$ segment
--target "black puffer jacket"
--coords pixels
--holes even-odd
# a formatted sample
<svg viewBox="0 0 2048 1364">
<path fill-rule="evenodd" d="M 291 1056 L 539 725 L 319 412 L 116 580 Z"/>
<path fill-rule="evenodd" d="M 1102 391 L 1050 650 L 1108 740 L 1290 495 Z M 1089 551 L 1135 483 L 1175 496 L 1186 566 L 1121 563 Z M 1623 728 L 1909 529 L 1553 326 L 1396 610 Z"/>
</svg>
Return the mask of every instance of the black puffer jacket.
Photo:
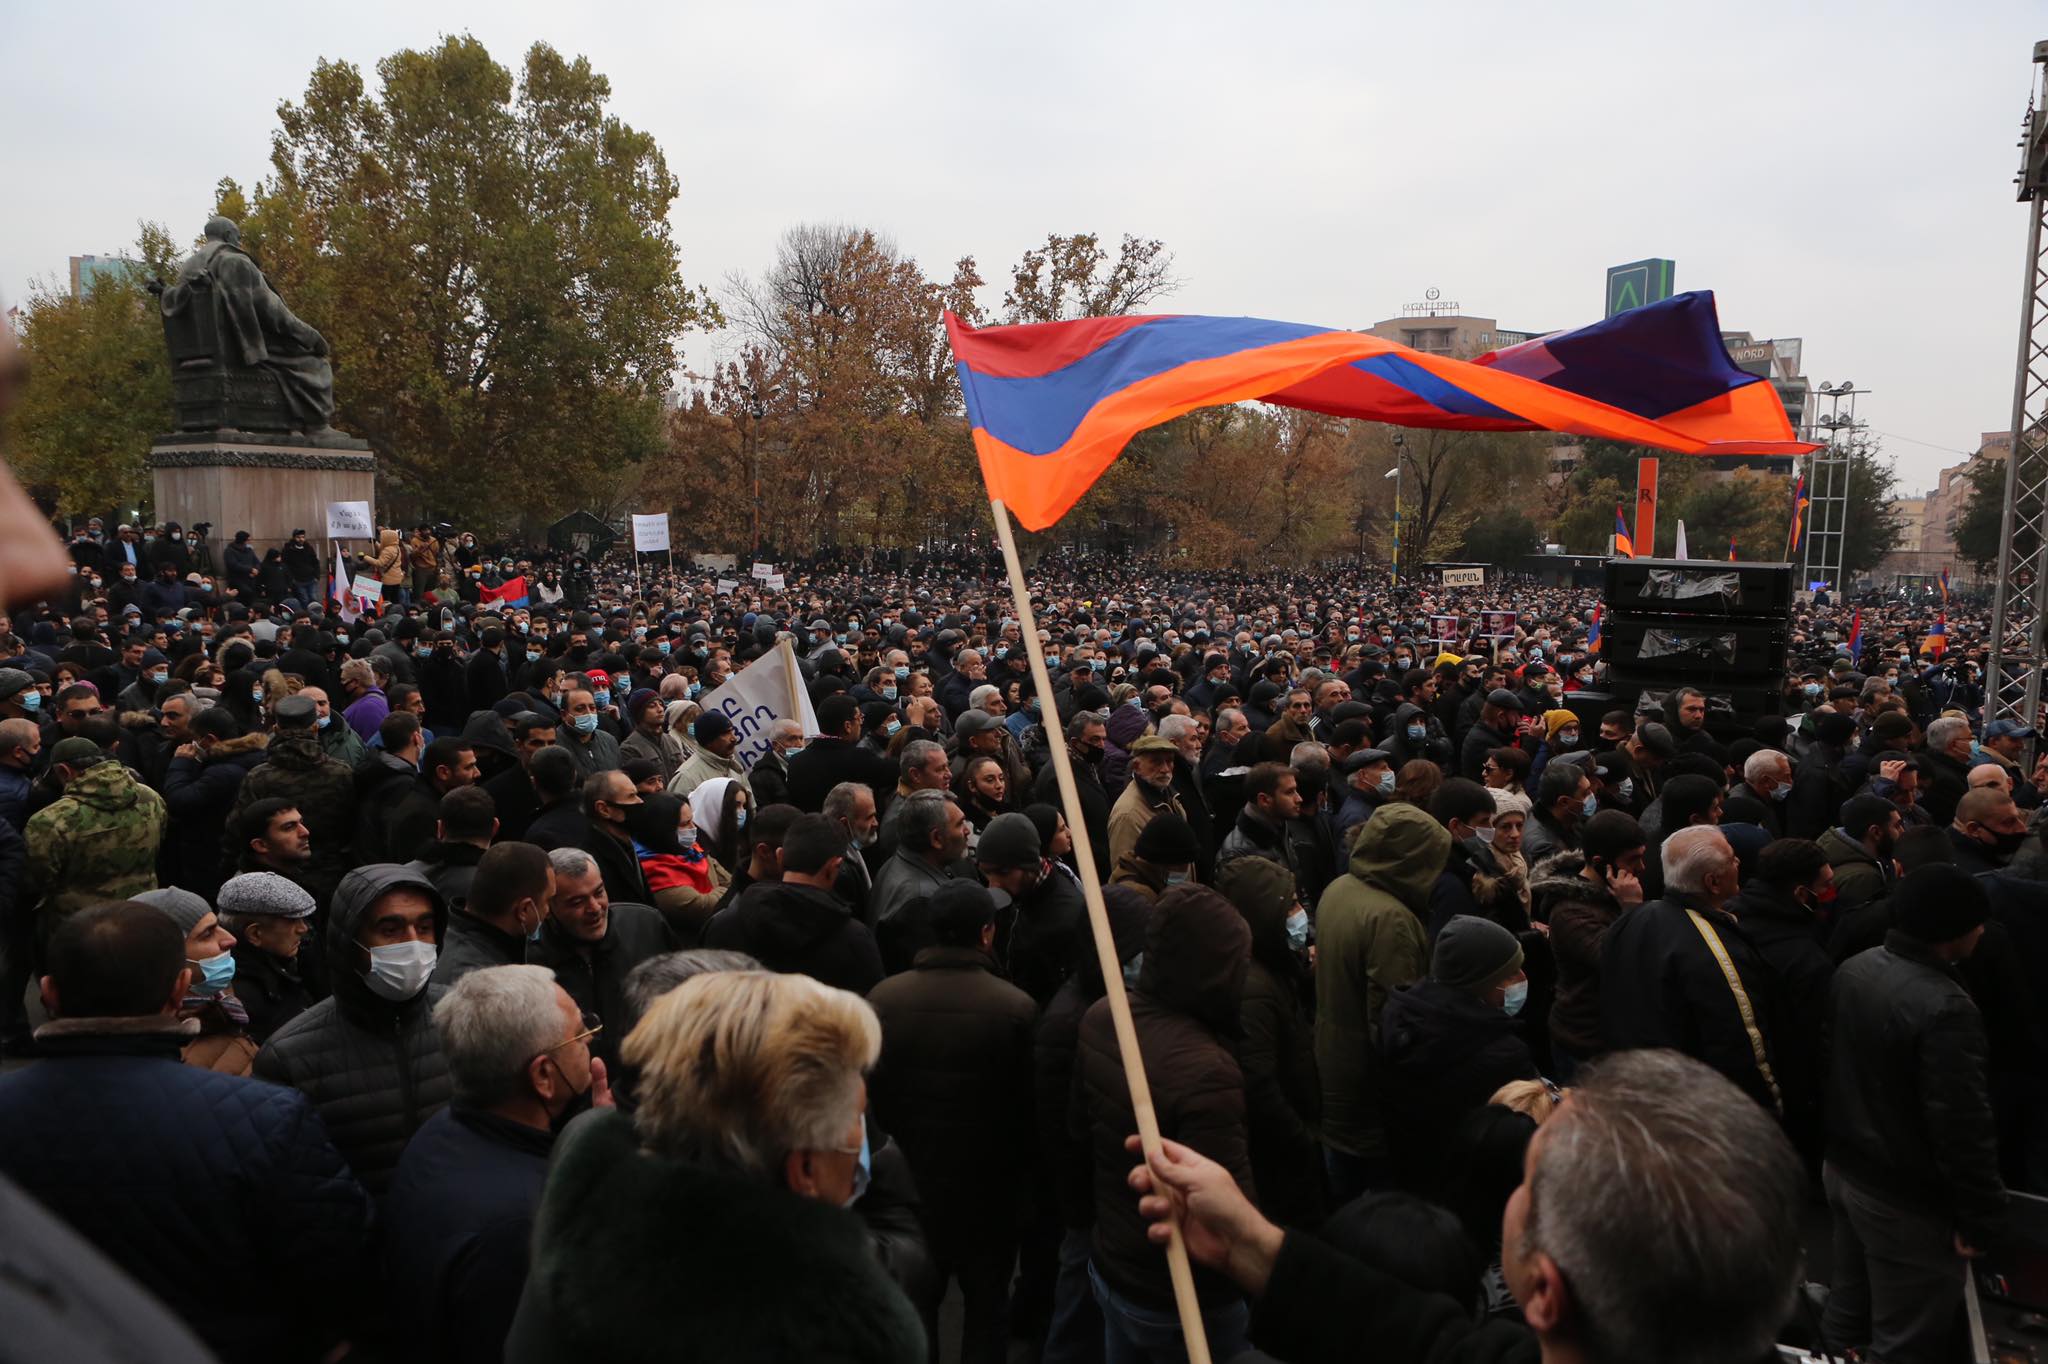
<svg viewBox="0 0 2048 1364">
<path fill-rule="evenodd" d="M 170 883 L 213 901 L 223 880 L 223 849 L 226 820 L 246 775 L 265 761 L 266 736 L 259 733 L 219 741 L 202 759 L 173 757 L 167 766 L 161 791 L 172 820 L 165 841 L 165 861 Z"/>
<path fill-rule="evenodd" d="M 1894 929 L 1884 943 L 1849 960 L 1837 971 L 1831 1008 L 1830 1067 L 1827 1089 L 1827 1158 L 1852 1179 L 1922 1211 L 1953 1218 L 1966 1240 L 1981 1246 L 1995 1239 L 2005 1216 L 2006 1194 L 1999 1176 L 1995 1128 L 1986 1079 L 1988 1049 L 1981 1015 L 1957 976 L 1922 944 Z"/>
<path fill-rule="evenodd" d="M 394 822 L 423 783 L 415 766 L 381 748 L 372 750 L 353 776 L 359 816 L 353 850 L 355 856 L 376 861 L 398 861 L 410 858 L 417 849 L 398 849 L 394 840 Z"/>
<path fill-rule="evenodd" d="M 1258 1196 L 1249 1158 L 1243 1076 L 1233 1051 L 1251 933 L 1231 903 L 1210 889 L 1185 884 L 1168 891 L 1157 903 L 1148 930 L 1139 982 L 1129 1000 L 1161 1133 L 1223 1164 L 1249 1198 Z M 1148 1307 L 1171 1312 L 1173 1299 L 1164 1256 L 1151 1244 L 1126 1180 L 1131 1164 L 1123 1138 L 1137 1130 L 1107 998 L 1092 1006 L 1082 1024 L 1070 1129 L 1090 1140 L 1097 1219 L 1093 1239 L 1093 1264 L 1112 1289 Z M 1196 1288 L 1205 1307 L 1237 1302 L 1238 1292 L 1220 1273 L 1197 1267 Z"/>
<path fill-rule="evenodd" d="M 1022 1177 L 1031 1163 L 1031 1045 L 1036 1009 L 1029 996 L 996 976 L 992 959 L 978 948 L 939 946 L 921 950 L 912 969 L 877 984 L 868 997 L 884 1029 L 883 1057 L 869 1083 L 877 1117 L 909 1157 L 928 1223 L 940 1225 L 963 1220 L 993 1229 L 1005 1210 L 988 1202 L 989 1170 L 1003 1170 L 1002 1188 L 1013 1193 L 1031 1182 Z"/>
<path fill-rule="evenodd" d="M 348 873 L 335 893 L 324 935 L 333 993 L 280 1028 L 257 1054 L 253 1072 L 260 1078 L 299 1089 L 312 1101 L 356 1175 L 373 1194 L 381 1194 L 407 1142 L 422 1123 L 450 1099 L 451 1085 L 430 1010 L 446 989 L 431 984 L 405 1003 L 394 1004 L 371 992 L 358 969 L 357 931 L 376 900 L 395 889 L 417 890 L 436 905 L 436 941 L 445 933 L 445 908 L 430 880 L 398 864 L 369 864 Z"/>
<path fill-rule="evenodd" d="M 318 1359 L 331 1338 L 322 1333 L 322 1304 L 302 1297 L 306 1284 L 343 1282 L 354 1271 L 369 1228 L 371 1206 L 303 1096 L 257 1081 L 186 1066 L 178 1056 L 191 1031 L 173 1020 L 157 1017 L 62 1019 L 37 1030 L 43 1059 L 0 1080 L 0 1168 L 176 1312 L 226 1361 Z M 221 1292 L 219 1274 L 233 1264 L 243 1291 Z"/>
<path fill-rule="evenodd" d="M 1387 1120 L 1390 1147 L 1405 1176 L 1421 1188 L 1435 1190 L 1445 1172 L 1439 1163 L 1453 1129 L 1467 1113 L 1484 1106 L 1498 1087 L 1515 1079 L 1538 1079 L 1538 1069 L 1511 1016 L 1471 992 L 1455 989 L 1430 978 L 1392 993 L 1381 1016 L 1380 1043 L 1388 1099 Z"/>
<path fill-rule="evenodd" d="M 1620 903 L 1605 886 L 1583 878 L 1585 858 L 1579 851 L 1560 852 L 1536 864 L 1530 873 L 1533 917 L 1550 925 L 1549 943 L 1556 970 L 1555 994 L 1547 1022 L 1553 1042 L 1583 1061 L 1601 1053 L 1600 971 L 1601 953 L 1606 934 L 1623 912 Z"/>
<path fill-rule="evenodd" d="M 865 995 L 883 980 L 883 966 L 873 935 L 852 913 L 850 907 L 831 892 L 792 882 L 756 882 L 710 920 L 704 932 L 705 946 L 746 952 L 771 970 L 807 975 L 823 983 Z"/>
<path fill-rule="evenodd" d="M 235 815 L 253 801 L 274 797 L 288 800 L 300 811 L 311 837 L 311 861 L 304 875 L 306 884 L 320 904 L 326 907 L 346 869 L 362 860 L 352 846 L 357 815 L 353 775 L 347 765 L 324 754 L 316 730 L 281 731 L 272 737 L 264 761 L 244 776 L 225 824 L 232 831 Z M 240 860 L 242 848 L 226 847 L 233 866 Z"/>
<path fill-rule="evenodd" d="M 526 937 L 504 932 L 472 914 L 451 908 L 433 976 L 435 985 L 453 986 L 465 975 L 480 969 L 524 963 L 530 944 Z"/>
</svg>

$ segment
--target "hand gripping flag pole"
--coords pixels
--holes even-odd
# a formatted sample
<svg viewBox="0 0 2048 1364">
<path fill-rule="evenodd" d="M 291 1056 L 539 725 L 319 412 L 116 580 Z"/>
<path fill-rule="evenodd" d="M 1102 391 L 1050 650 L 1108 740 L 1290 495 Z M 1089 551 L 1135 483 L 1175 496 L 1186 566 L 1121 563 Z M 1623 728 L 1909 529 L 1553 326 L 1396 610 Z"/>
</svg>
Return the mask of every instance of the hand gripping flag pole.
<svg viewBox="0 0 2048 1364">
<path fill-rule="evenodd" d="M 1073 841 L 1076 862 L 1143 1151 L 1148 1159 L 1160 1150 L 1161 1137 L 1103 897 L 1102 889 L 1064 735 L 1058 734 L 1049 745 L 1062 806 Z M 1001 498 L 994 498 L 991 507 L 1036 691 L 1043 706 L 1050 706 L 1054 693 L 1013 533 L 1009 512 Z M 1167 1252 L 1169 1272 L 1190 1364 L 1210 1364 L 1211 1359 L 1184 1239 L 1177 1221 L 1171 1224 Z M 1049 716 L 1056 729 L 1059 723 L 1056 713 Z"/>
</svg>

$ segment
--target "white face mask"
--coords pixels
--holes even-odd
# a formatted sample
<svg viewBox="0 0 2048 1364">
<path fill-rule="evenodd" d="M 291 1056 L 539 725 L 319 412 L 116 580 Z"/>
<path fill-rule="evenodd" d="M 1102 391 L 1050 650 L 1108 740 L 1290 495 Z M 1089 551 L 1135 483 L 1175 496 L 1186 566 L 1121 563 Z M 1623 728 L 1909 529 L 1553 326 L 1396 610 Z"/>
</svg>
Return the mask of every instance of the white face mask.
<svg viewBox="0 0 2048 1364">
<path fill-rule="evenodd" d="M 437 952 L 435 944 L 418 940 L 369 948 L 371 963 L 364 975 L 365 982 L 373 993 L 390 1002 L 401 1003 L 414 998 L 428 983 L 436 966 Z"/>
</svg>

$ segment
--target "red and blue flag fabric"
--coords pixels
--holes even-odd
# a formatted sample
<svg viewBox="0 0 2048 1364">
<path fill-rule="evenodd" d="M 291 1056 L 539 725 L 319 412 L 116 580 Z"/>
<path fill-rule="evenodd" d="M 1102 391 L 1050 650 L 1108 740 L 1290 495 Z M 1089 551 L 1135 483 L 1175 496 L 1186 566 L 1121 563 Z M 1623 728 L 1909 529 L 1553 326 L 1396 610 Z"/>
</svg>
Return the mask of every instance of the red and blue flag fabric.
<svg viewBox="0 0 2048 1364">
<path fill-rule="evenodd" d="M 1852 628 L 1847 647 L 1847 654 L 1853 664 L 1860 664 L 1862 627 L 1860 606 L 1854 614 Z"/>
<path fill-rule="evenodd" d="M 1937 621 L 1924 642 L 1924 651 L 1931 654 L 1938 659 L 1945 655 L 1948 645 L 1944 612 L 1938 614 Z"/>
<path fill-rule="evenodd" d="M 1621 504 L 1617 502 L 1615 510 L 1614 554 L 1618 557 L 1637 557 L 1626 521 L 1623 515 Z"/>
<path fill-rule="evenodd" d="M 1728 547 L 1727 561 L 1732 562 L 1737 562 L 1737 543 L 1735 538 L 1731 537 Z"/>
<path fill-rule="evenodd" d="M 1797 552 L 1801 539 L 1804 515 L 1809 504 L 1805 491 L 1806 478 L 1802 471 L 1795 485 L 1793 497 L 1794 511 L 1788 545 L 1788 559 Z"/>
<path fill-rule="evenodd" d="M 529 593 L 526 579 L 523 574 L 510 579 L 495 587 L 480 584 L 478 589 L 480 602 L 486 604 L 495 604 L 508 609 L 526 608 L 529 604 Z"/>
<path fill-rule="evenodd" d="M 1950 595 L 1950 579 L 1948 570 L 1945 566 L 1940 569 L 1939 581 L 1944 607 L 1948 603 Z"/>
<path fill-rule="evenodd" d="M 1599 653 L 1601 645 L 1601 605 L 1596 603 L 1593 610 L 1587 633 L 1587 648 L 1589 653 Z"/>
<path fill-rule="evenodd" d="M 1045 529 L 1072 507 L 1138 432 L 1200 407 L 1251 400 L 1403 426 L 1464 430 L 1559 431 L 1705 455 L 1795 455 L 1817 447 L 1798 440 L 1770 383 L 1735 367 L 1723 346 L 1712 293 L 1683 293 L 1580 329 L 1523 342 L 1468 361 L 1427 353 L 1360 332 L 1260 319 L 1199 316 L 1125 316 L 974 329 L 948 313 L 945 320 L 987 489 L 1029 529 Z"/>
</svg>

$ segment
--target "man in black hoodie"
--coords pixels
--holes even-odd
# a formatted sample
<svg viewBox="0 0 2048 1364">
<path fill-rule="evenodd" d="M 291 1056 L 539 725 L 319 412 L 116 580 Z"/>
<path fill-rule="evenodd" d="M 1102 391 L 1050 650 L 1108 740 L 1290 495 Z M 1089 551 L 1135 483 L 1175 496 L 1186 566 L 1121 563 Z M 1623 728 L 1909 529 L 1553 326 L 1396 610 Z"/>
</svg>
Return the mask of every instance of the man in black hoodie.
<svg viewBox="0 0 2048 1364">
<path fill-rule="evenodd" d="M 342 879 L 330 906 L 325 937 L 333 993 L 281 1027 L 255 1057 L 255 1077 L 298 1089 L 311 1100 L 356 1176 L 373 1195 L 382 1193 L 406 1143 L 425 1120 L 447 1102 L 451 1086 L 430 1011 L 445 989 L 430 983 L 445 925 L 445 905 L 429 880 L 406 867 L 389 863 L 358 866 Z"/>
<path fill-rule="evenodd" d="M 883 979 L 881 958 L 871 932 L 832 891 L 847 849 L 846 835 L 837 821 L 823 814 L 802 814 L 791 822 L 781 842 L 781 881 L 756 881 L 710 921 L 705 930 L 705 946 L 746 952 L 771 970 L 808 975 L 822 983 L 864 995 Z"/>
</svg>

